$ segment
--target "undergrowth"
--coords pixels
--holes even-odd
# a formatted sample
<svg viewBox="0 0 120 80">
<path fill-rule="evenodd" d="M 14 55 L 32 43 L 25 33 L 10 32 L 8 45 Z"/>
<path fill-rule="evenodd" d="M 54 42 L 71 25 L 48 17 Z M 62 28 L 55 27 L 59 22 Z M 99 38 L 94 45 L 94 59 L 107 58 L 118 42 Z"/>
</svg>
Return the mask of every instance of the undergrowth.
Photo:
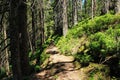
<svg viewBox="0 0 120 80">
<path fill-rule="evenodd" d="M 113 43 L 108 40 L 111 40 L 112 42 L 113 38 L 111 37 L 120 36 L 116 34 L 119 33 L 120 26 L 119 22 L 120 24 L 120 15 L 117 15 L 107 14 L 99 17 L 95 17 L 92 21 L 90 18 L 90 20 L 88 19 L 84 20 L 81 22 L 80 22 L 75 26 L 71 29 L 69 31 L 66 37 L 61 37 L 57 43 L 56 44 L 61 51 L 63 53 L 68 54 L 72 53 L 72 49 L 76 47 L 78 43 L 80 46 L 81 42 L 80 44 L 79 42 L 83 36 L 88 36 L 88 38 L 89 42 L 93 40 L 94 39 L 90 37 L 94 36 L 94 38 L 101 36 L 104 38 L 107 38 L 104 40 L 104 44 L 106 42 L 108 43 L 105 45 Z M 98 43 L 92 43 L 93 45 Z M 102 42 L 101 44 L 103 44 Z M 78 47 L 80 47 L 79 45 Z"/>
<path fill-rule="evenodd" d="M 56 44 L 59 49 L 60 49 L 61 53 L 65 54 L 66 55 L 74 55 L 75 59 L 81 63 L 86 64 L 84 63 L 94 62 L 102 64 L 106 64 L 110 67 L 111 71 L 115 72 L 116 70 L 116 74 L 119 74 L 120 64 L 119 65 L 120 59 L 120 40 L 120 15 L 118 14 L 114 15 L 110 14 L 107 14 L 102 16 L 96 17 L 92 20 L 93 19 L 87 19 L 80 22 L 75 26 L 69 30 L 67 36 L 65 37 L 61 37 Z M 115 67 L 110 65 L 116 65 L 116 68 L 117 69 L 112 69 L 115 68 Z"/>
</svg>

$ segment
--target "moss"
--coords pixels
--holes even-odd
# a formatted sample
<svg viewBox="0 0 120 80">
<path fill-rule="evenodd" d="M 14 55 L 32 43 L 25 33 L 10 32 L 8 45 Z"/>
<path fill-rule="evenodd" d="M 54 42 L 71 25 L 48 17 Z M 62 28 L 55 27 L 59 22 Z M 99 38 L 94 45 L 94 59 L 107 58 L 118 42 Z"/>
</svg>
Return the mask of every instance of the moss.
<svg viewBox="0 0 120 80">
<path fill-rule="evenodd" d="M 75 68 L 76 69 L 80 69 L 81 68 L 81 64 L 77 61 L 74 62 Z"/>
</svg>

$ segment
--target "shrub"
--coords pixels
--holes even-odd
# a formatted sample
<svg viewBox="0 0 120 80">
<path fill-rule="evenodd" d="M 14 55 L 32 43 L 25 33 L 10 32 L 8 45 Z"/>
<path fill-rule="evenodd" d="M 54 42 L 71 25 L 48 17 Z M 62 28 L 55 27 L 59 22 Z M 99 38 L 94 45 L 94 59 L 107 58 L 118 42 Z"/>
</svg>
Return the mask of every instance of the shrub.
<svg viewBox="0 0 120 80">
<path fill-rule="evenodd" d="M 89 55 L 85 53 L 81 54 L 83 53 L 77 53 L 79 54 L 75 54 L 75 56 L 74 56 L 76 60 L 80 62 L 82 65 L 83 63 L 83 66 L 87 64 L 91 61 L 93 60 L 91 56 L 92 55 Z"/>
<path fill-rule="evenodd" d="M 117 50 L 120 46 L 120 39 L 119 41 L 120 31 L 119 23 L 120 21 L 120 15 L 115 15 L 107 14 L 102 16 L 96 17 L 92 20 L 90 19 L 86 19 L 78 23 L 78 24 L 68 31 L 68 33 L 66 37 L 62 37 L 58 40 L 57 45 L 61 52 L 62 53 L 69 54 L 73 53 L 72 49 L 75 48 L 76 48 L 77 51 L 77 48 L 83 43 L 81 42 L 80 44 L 81 37 L 84 37 L 82 36 L 87 35 L 89 42 L 90 43 L 87 48 L 89 49 L 88 54 L 91 54 L 95 56 L 100 56 L 104 58 L 105 56 L 115 54 Z"/>
</svg>

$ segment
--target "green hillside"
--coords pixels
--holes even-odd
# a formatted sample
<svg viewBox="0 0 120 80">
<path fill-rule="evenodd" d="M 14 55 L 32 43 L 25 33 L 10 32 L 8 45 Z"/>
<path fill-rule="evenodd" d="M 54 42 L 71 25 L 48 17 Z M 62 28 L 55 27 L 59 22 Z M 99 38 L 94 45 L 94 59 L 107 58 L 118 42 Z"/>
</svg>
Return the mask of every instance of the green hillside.
<svg viewBox="0 0 120 80">
<path fill-rule="evenodd" d="M 60 37 L 60 38 L 56 43 L 57 47 L 60 49 L 61 53 L 65 54 L 66 55 L 73 55 L 77 61 L 78 61 L 82 64 L 89 64 L 91 62 L 102 64 L 105 64 L 109 66 L 111 70 L 111 75 L 114 76 L 119 76 L 120 68 L 120 53 L 119 55 L 120 49 L 120 16 L 119 14 L 115 15 L 107 14 L 99 17 L 95 17 L 92 21 L 92 19 L 87 19 L 81 22 L 80 22 L 75 26 L 71 29 L 69 31 L 66 37 Z"/>
</svg>

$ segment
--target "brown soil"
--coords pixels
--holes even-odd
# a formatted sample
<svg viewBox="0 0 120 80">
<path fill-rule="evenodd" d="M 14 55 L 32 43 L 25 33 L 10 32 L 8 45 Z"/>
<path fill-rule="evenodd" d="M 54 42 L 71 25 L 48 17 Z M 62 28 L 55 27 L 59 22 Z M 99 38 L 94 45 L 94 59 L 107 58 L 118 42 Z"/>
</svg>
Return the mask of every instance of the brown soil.
<svg viewBox="0 0 120 80">
<path fill-rule="evenodd" d="M 101 64 L 91 63 L 87 66 L 85 67 L 80 67 L 82 66 L 78 63 L 80 62 L 75 61 L 73 56 L 66 56 L 60 53 L 59 49 L 55 46 L 54 45 L 50 45 L 45 51 L 45 53 L 50 55 L 51 56 L 47 59 L 46 60 L 41 66 L 43 68 L 40 72 L 33 75 L 32 74 L 31 80 L 89 80 L 90 78 L 90 74 L 96 70 L 97 71 L 93 77 L 92 78 L 94 77 L 94 80 L 99 80 L 97 79 L 101 78 L 101 80 L 110 80 L 110 77 L 108 76 L 109 72 L 109 67 L 108 69 L 105 65 Z M 102 71 L 104 70 L 108 70 L 106 72 Z M 75 51 L 77 51 L 73 49 L 73 53 Z M 80 47 L 82 48 L 81 45 Z"/>
<path fill-rule="evenodd" d="M 60 54 L 58 49 L 54 46 L 47 48 L 46 51 L 47 54 L 50 54 L 50 58 L 47 60 L 46 61 L 44 65 L 47 64 L 47 66 L 44 66 L 44 69 L 38 73 L 34 74 L 33 78 L 30 80 L 87 80 L 87 76 L 86 78 L 85 75 L 82 71 L 81 73 L 81 70 L 75 68 L 75 66 L 73 62 L 74 60 L 73 56 L 67 56 Z"/>
</svg>

